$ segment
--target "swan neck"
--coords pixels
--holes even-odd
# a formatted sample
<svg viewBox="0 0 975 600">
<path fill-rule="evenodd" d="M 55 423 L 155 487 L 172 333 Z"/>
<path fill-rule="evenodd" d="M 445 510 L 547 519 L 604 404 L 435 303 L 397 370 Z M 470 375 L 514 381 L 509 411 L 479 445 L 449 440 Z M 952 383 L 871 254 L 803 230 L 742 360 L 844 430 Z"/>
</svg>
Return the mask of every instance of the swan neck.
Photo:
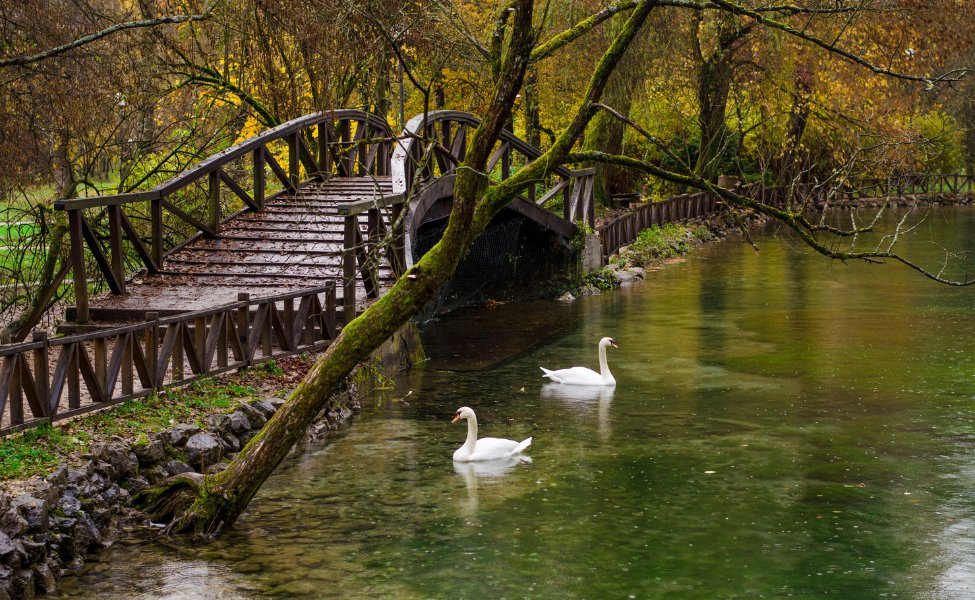
<svg viewBox="0 0 975 600">
<path fill-rule="evenodd" d="M 477 422 L 475 416 L 467 419 L 468 432 L 464 447 L 469 449 L 472 452 L 476 444 L 478 431 Z"/>
<path fill-rule="evenodd" d="M 612 378 L 612 376 L 608 366 L 606 345 L 600 344 L 599 349 L 599 356 L 600 374 L 604 380 Z"/>
</svg>

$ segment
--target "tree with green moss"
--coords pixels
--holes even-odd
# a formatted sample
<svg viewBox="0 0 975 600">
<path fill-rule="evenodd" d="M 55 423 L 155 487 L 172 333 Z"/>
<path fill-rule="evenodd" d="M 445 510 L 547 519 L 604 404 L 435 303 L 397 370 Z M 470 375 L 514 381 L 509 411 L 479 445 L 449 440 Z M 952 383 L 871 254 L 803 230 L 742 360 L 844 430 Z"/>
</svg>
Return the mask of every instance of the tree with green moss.
<svg viewBox="0 0 975 600">
<path fill-rule="evenodd" d="M 486 168 L 503 127 L 509 122 L 522 88 L 527 69 L 547 43 L 538 44 L 539 38 L 533 0 L 512 0 L 501 5 L 490 53 L 496 69 L 491 95 L 480 124 L 469 139 L 466 155 L 457 170 L 452 209 L 442 239 L 396 282 L 390 291 L 346 326 L 294 392 L 263 429 L 222 472 L 213 475 L 183 474 L 141 493 L 136 500 L 152 519 L 168 523 L 166 531 L 214 535 L 233 523 L 354 367 L 423 308 L 449 278 L 473 241 L 511 200 L 558 166 L 573 161 L 597 161 L 645 171 L 680 184 L 717 192 L 732 206 L 758 211 L 791 226 L 807 244 L 831 257 L 844 260 L 898 259 L 896 253 L 838 252 L 817 236 L 853 236 L 858 229 L 846 231 L 809 222 L 802 213 L 778 208 L 721 188 L 691 171 L 671 172 L 647 161 L 596 151 L 572 153 L 589 124 L 601 110 L 632 126 L 630 119 L 601 103 L 608 82 L 655 6 L 679 4 L 662 0 L 643 0 L 626 4 L 628 9 L 619 12 L 624 21 L 596 62 L 570 120 L 542 156 L 503 181 L 490 181 Z M 704 3 L 679 2 L 688 11 L 720 10 L 817 45 L 842 58 L 867 67 L 874 67 L 854 52 L 820 40 L 789 24 L 788 17 L 818 11 L 798 6 L 754 7 L 724 0 Z M 930 82 L 925 76 L 903 76 L 879 68 L 890 76 L 901 76 L 905 81 Z"/>
</svg>

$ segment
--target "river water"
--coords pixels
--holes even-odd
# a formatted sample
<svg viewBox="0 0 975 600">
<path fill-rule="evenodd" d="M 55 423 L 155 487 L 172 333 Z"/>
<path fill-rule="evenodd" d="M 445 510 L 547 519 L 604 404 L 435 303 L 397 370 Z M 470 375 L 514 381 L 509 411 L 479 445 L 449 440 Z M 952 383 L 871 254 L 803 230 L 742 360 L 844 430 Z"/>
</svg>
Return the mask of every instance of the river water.
<svg viewBox="0 0 975 600">
<path fill-rule="evenodd" d="M 975 289 L 950 288 L 928 282 L 899 266 L 842 265 L 800 250 L 787 237 L 757 234 L 758 253 L 742 243 L 719 242 L 620 291 L 567 304 L 530 303 L 466 312 L 462 318 L 434 324 L 425 335 L 434 358 L 368 398 L 361 418 L 323 444 L 305 447 L 270 479 L 233 530 L 211 544 L 118 543 L 93 562 L 84 576 L 63 581 L 61 595 L 73 598 L 965 598 L 975 597 L 975 375 L 971 341 L 975 325 Z M 476 409 L 482 435 L 533 440 L 530 463 L 482 466 L 454 464 L 450 455 L 464 440 L 466 428 L 449 420 L 462 404 Z M 943 248 L 967 249 L 975 212 L 948 208 L 934 213 L 906 242 L 913 254 L 936 264 Z M 621 345 L 608 355 L 618 386 L 606 391 L 544 385 L 539 367 L 596 366 L 596 341 L 608 334 Z M 956 259 L 972 267 L 975 256 Z"/>
</svg>

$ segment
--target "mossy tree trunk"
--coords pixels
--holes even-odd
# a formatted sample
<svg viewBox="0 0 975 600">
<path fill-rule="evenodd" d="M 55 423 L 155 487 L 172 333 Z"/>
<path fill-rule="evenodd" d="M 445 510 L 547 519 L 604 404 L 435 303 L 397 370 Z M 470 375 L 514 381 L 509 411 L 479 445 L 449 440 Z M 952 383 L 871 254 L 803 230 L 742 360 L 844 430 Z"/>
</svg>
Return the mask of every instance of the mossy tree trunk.
<svg viewBox="0 0 975 600">
<path fill-rule="evenodd" d="M 560 164 L 597 110 L 591 105 L 599 99 L 606 80 L 655 3 L 648 1 L 640 2 L 621 33 L 599 63 L 575 120 L 544 156 L 503 182 L 491 184 L 484 172 L 503 125 L 509 120 L 537 35 L 532 25 L 532 0 L 515 0 L 509 36 L 500 64 L 492 102 L 471 140 L 463 168 L 457 169 L 452 212 L 442 239 L 377 302 L 346 326 L 286 402 L 222 473 L 204 477 L 197 474 L 180 476 L 137 495 L 134 501 L 154 520 L 168 521 L 167 533 L 190 532 L 200 535 L 214 535 L 235 522 L 257 491 L 307 429 L 330 396 L 338 390 L 353 369 L 421 309 L 448 280 L 473 241 L 495 214 L 531 183 Z"/>
<path fill-rule="evenodd" d="M 697 89 L 698 105 L 698 123 L 700 130 L 700 145 L 693 171 L 698 177 L 713 182 L 721 175 L 727 161 L 737 154 L 738 148 L 733 146 L 732 136 L 726 120 L 728 102 L 737 66 L 735 54 L 742 45 L 743 40 L 754 27 L 754 22 L 739 26 L 732 15 L 721 15 L 717 24 L 712 23 L 707 15 L 698 12 L 695 22 L 695 33 L 696 53 L 699 61 Z"/>
</svg>

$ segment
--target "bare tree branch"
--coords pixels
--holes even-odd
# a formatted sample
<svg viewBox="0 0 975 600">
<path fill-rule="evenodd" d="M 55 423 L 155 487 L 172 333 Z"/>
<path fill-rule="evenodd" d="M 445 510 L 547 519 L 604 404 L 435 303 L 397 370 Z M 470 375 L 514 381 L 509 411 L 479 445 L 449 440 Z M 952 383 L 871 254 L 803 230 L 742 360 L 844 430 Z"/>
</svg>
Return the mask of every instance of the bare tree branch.
<svg viewBox="0 0 975 600">
<path fill-rule="evenodd" d="M 0 68 L 27 65 L 51 58 L 122 31 L 132 29 L 157 27 L 166 24 L 175 24 L 209 19 L 211 15 L 209 11 L 202 14 L 169 16 L 143 20 L 120 23 L 91 34 L 83 36 L 63 45 L 32 55 L 0 59 Z"/>
</svg>

